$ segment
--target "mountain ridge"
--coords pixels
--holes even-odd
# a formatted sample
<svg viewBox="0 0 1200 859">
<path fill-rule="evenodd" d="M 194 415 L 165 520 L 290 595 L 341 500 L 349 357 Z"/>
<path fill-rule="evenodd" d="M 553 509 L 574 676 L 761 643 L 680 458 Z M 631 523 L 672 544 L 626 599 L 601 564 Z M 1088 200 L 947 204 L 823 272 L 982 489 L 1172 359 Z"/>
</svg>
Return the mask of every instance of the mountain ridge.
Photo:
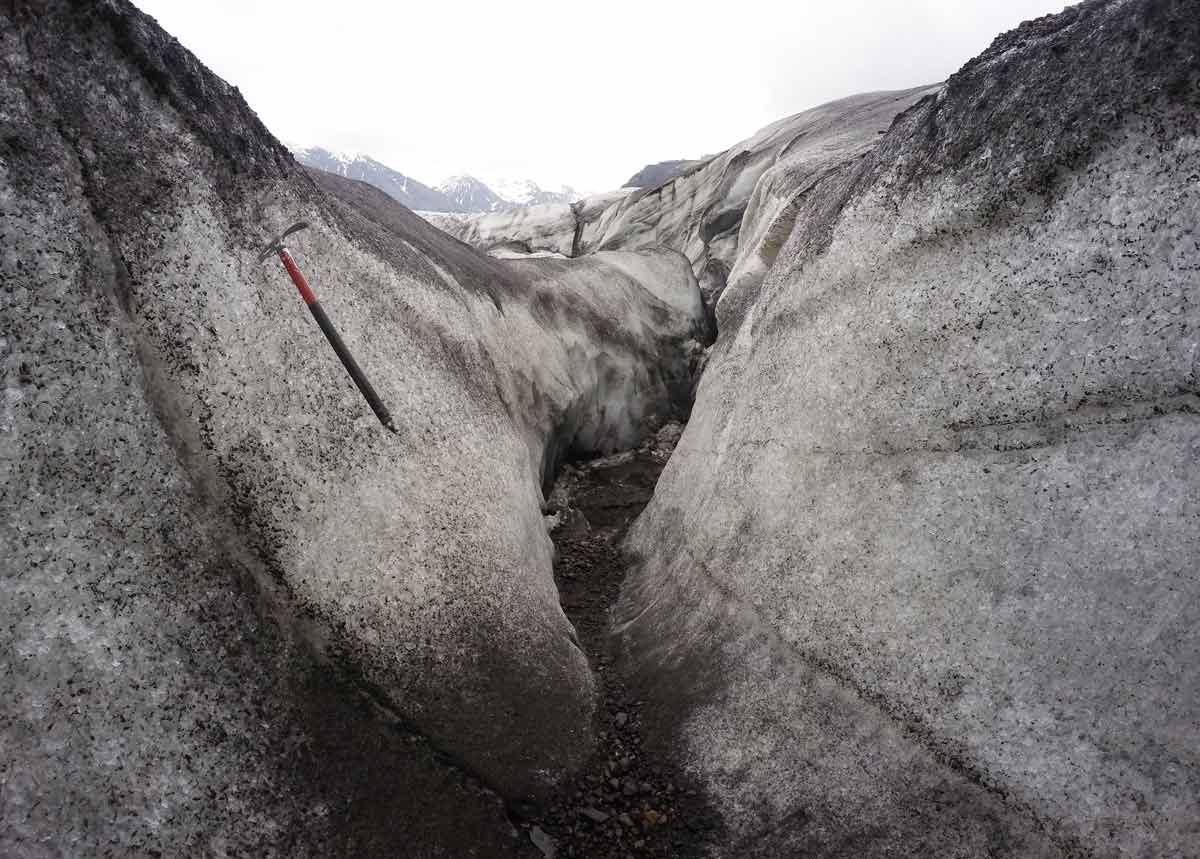
<svg viewBox="0 0 1200 859">
<path fill-rule="evenodd" d="M 347 178 L 363 181 L 383 191 L 411 209 L 454 213 L 465 211 L 439 191 L 363 153 L 348 154 L 318 146 L 302 148 L 291 147 L 293 155 L 300 164 Z"/>
<path fill-rule="evenodd" d="M 565 184 L 556 191 L 545 189 L 530 179 L 484 179 L 465 173 L 454 175 L 435 185 L 426 184 L 384 163 L 364 152 L 345 152 L 318 145 L 306 146 L 290 143 L 288 147 L 299 164 L 372 185 L 413 210 L 449 214 L 470 214 L 512 210 L 550 203 L 574 203 L 586 195 Z"/>
</svg>

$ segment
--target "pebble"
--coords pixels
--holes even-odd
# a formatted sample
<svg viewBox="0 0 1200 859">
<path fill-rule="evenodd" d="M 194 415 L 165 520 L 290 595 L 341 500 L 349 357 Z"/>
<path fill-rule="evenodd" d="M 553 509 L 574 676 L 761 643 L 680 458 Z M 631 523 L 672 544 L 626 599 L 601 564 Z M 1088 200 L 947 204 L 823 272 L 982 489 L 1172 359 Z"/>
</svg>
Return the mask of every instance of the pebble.
<svg viewBox="0 0 1200 859">
<path fill-rule="evenodd" d="M 597 823 L 603 823 L 609 819 L 609 815 L 593 807 L 590 806 L 580 810 L 580 814 Z"/>
<path fill-rule="evenodd" d="M 614 722 L 616 723 L 619 728 L 625 726 L 628 720 L 628 715 L 624 712 L 618 712 L 614 718 Z"/>
<path fill-rule="evenodd" d="M 535 826 L 530 831 L 529 835 L 531 841 L 547 859 L 555 859 L 557 852 L 555 840 L 539 827 Z"/>
</svg>

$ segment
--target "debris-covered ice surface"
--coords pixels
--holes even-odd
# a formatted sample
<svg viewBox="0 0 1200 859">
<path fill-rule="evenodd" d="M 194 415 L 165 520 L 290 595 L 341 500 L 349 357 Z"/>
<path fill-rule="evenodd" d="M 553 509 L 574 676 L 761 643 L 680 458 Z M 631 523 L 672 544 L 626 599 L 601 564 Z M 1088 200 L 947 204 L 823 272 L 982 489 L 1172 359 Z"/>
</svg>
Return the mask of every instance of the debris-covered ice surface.
<svg viewBox="0 0 1200 859">
<path fill-rule="evenodd" d="M 688 409 L 695 339 L 705 335 L 696 282 L 683 256 L 654 251 L 636 274 L 603 261 L 530 260 L 511 266 L 456 243 L 372 187 L 298 167 L 234 92 L 131 5 L 51 3 L 0 10 L 0 248 L 4 436 L 0 437 L 4 600 L 0 600 L 0 647 L 6 654 L 0 699 L 0 854 L 69 854 L 392 855 L 406 851 L 482 855 L 516 846 L 503 804 L 550 793 L 591 751 L 594 677 L 559 603 L 541 508 L 543 482 L 567 453 L 611 453 Z M 290 239 L 294 256 L 402 430 L 396 437 L 380 429 L 275 261 L 256 263 L 265 239 L 300 218 L 311 226 Z M 539 269 L 561 267 L 561 282 Z"/>
<path fill-rule="evenodd" d="M 822 175 L 796 167 L 804 182 L 769 229 L 746 213 L 739 241 L 741 261 L 716 309 L 719 330 L 686 432 L 629 540 L 639 564 L 618 605 L 624 650 L 651 702 L 674 711 L 676 735 L 728 826 L 727 856 L 1193 856 L 1200 809 L 1200 681 L 1200 415 L 1197 391 L 1200 177 L 1198 134 L 1200 21 L 1191 2 L 1088 2 L 1016 29 L 896 120 L 866 157 Z M 766 172 L 752 195 L 759 204 L 793 180 Z"/>
<path fill-rule="evenodd" d="M 0 572 L 0 855 L 588 855 L 588 851 L 729 856 L 1189 856 L 1196 852 L 1200 640 L 1196 257 L 1200 26 L 1192 0 L 1091 0 L 1008 33 L 941 87 L 854 96 L 786 119 L 662 185 L 460 224 L 474 251 L 367 185 L 299 168 L 234 91 L 126 2 L 7 4 L 0 15 Z M 292 251 L 403 430 L 397 438 L 380 429 L 276 266 L 255 263 L 264 239 L 300 217 L 312 222 Z"/>
<path fill-rule="evenodd" d="M 741 280 L 760 278 L 789 232 L 795 217 L 790 202 L 830 171 L 847 168 L 875 146 L 898 114 L 938 87 L 921 87 L 912 90 L 854 95 L 775 122 L 722 153 L 655 187 L 625 188 L 607 194 L 591 196 L 572 205 L 545 205 L 517 211 L 465 216 L 428 215 L 434 225 L 481 249 L 516 248 L 575 256 L 595 251 L 663 246 L 676 249 L 688 256 L 709 307 L 715 306 L 732 272 Z"/>
</svg>

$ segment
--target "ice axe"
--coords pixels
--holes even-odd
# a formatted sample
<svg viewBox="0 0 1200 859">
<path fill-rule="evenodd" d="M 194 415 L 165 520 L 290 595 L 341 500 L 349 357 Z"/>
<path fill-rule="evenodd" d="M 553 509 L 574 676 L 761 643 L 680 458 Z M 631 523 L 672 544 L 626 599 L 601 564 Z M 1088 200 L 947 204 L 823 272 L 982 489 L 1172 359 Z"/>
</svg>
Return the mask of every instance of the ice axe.
<svg viewBox="0 0 1200 859">
<path fill-rule="evenodd" d="M 287 237 L 310 226 L 307 222 L 300 221 L 290 226 L 265 247 L 259 258 L 260 264 L 275 253 L 286 269 L 306 305 L 348 373 L 374 413 L 385 428 L 394 433 L 399 434 L 392 417 L 361 369 L 317 299 L 284 243 Z"/>
</svg>

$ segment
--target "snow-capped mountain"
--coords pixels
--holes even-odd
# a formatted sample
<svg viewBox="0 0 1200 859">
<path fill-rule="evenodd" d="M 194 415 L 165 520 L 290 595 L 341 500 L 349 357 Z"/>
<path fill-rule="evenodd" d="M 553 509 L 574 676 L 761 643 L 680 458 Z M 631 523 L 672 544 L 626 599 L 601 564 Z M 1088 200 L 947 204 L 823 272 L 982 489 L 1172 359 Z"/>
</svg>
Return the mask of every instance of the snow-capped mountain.
<svg viewBox="0 0 1200 859">
<path fill-rule="evenodd" d="M 550 203 L 573 203 L 586 195 L 564 185 L 557 191 L 550 191 L 542 188 L 536 183 L 527 179 L 490 179 L 484 180 L 468 175 L 452 176 L 437 186 L 438 190 L 468 212 L 483 212 L 500 211 Z"/>
<path fill-rule="evenodd" d="M 455 212 L 476 211 L 465 209 L 440 192 L 375 160 L 367 155 L 341 153 L 319 147 L 291 147 L 296 160 L 306 166 L 365 182 L 381 190 L 411 209 L 438 212 Z"/>
<path fill-rule="evenodd" d="M 562 186 L 556 191 L 544 189 L 531 180 L 525 179 L 507 179 L 487 177 L 482 180 L 498 196 L 512 207 L 523 207 L 551 203 L 573 203 L 587 195 L 567 186 Z"/>
<path fill-rule="evenodd" d="M 413 210 L 441 213 L 475 213 L 501 211 L 548 203 L 573 203 L 587 195 L 567 186 L 555 191 L 545 190 L 531 180 L 515 180 L 499 179 L 487 181 L 465 174 L 448 178 L 434 189 L 364 154 L 340 152 L 317 146 L 307 147 L 288 144 L 296 160 L 305 166 L 366 182 L 378 188 Z"/>
<path fill-rule="evenodd" d="M 448 178 L 437 186 L 437 190 L 459 206 L 461 211 L 474 213 L 496 211 L 508 208 L 511 204 L 487 185 L 475 177 L 467 175 L 461 175 Z"/>
</svg>

